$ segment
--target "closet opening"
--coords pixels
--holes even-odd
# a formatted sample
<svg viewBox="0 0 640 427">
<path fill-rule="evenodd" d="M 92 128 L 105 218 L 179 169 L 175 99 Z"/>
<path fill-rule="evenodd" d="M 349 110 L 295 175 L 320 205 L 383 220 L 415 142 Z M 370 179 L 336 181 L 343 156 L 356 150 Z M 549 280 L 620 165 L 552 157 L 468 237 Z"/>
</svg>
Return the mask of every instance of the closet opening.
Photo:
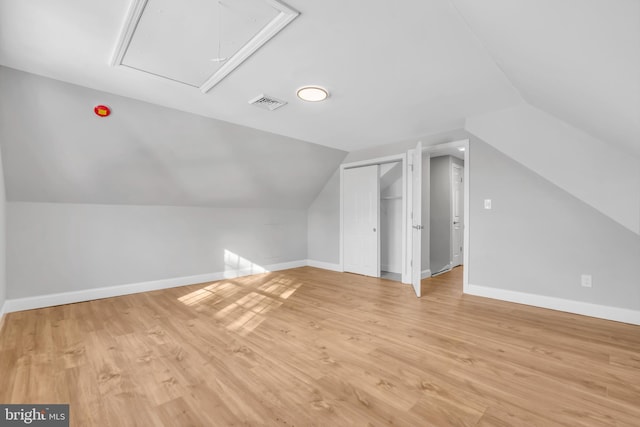
<svg viewBox="0 0 640 427">
<path fill-rule="evenodd" d="M 403 241 L 402 237 L 403 231 L 402 225 L 403 221 L 403 185 L 402 162 L 397 162 L 380 165 L 380 247 L 380 277 L 390 280 L 402 282 L 402 249 Z"/>
<path fill-rule="evenodd" d="M 407 257 L 407 176 L 406 153 L 391 156 L 341 165 L 340 246 L 340 255 L 342 271 L 388 279 L 410 284 L 410 266 Z"/>
</svg>

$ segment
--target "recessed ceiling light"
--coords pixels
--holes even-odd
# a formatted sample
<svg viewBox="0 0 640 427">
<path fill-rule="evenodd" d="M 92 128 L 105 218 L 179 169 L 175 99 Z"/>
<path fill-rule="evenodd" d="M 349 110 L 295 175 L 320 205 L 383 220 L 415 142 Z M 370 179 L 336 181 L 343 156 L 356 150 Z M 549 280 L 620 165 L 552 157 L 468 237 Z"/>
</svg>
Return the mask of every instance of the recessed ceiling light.
<svg viewBox="0 0 640 427">
<path fill-rule="evenodd" d="M 458 147 L 458 150 L 462 152 L 463 152 L 467 149 L 464 147 Z"/>
<path fill-rule="evenodd" d="M 298 97 L 303 100 L 312 102 L 316 102 L 325 100 L 329 95 L 328 91 L 322 87 L 314 86 L 306 86 L 298 89 L 297 94 Z"/>
</svg>

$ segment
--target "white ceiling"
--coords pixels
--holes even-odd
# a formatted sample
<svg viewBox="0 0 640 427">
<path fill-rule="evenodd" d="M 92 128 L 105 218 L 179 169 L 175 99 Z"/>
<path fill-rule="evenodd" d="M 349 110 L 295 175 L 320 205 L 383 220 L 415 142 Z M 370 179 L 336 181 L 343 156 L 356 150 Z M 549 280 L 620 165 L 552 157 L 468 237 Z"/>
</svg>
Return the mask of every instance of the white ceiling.
<svg viewBox="0 0 640 427">
<path fill-rule="evenodd" d="M 287 1 L 288 5 L 301 12 L 300 16 L 206 95 L 189 86 L 127 68 L 108 65 L 129 6 L 129 0 L 92 1 L 80 0 L 0 0 L 0 61 L 2 65 L 96 89 L 348 151 L 462 127 L 465 117 L 500 109 L 526 101 L 610 143 L 636 150 L 640 136 L 640 2 L 633 0 L 407 0 L 396 1 L 364 0 Z M 295 98 L 296 89 L 307 84 L 323 85 L 331 91 L 331 98 L 323 103 L 306 103 Z M 246 102 L 262 93 L 287 101 L 288 105 L 274 112 L 254 108 Z M 196 17 L 186 17 L 183 26 L 197 22 Z"/>
<path fill-rule="evenodd" d="M 200 88 L 204 94 L 208 91 L 300 14 L 275 0 L 236 0 L 230 1 L 194 0 L 132 0 L 131 5 L 110 64 L 114 66 L 125 66 Z"/>
<path fill-rule="evenodd" d="M 112 67 L 108 65 L 129 6 L 128 0 L 100 2 L 81 0 L 52 1 L 48 0 L 0 0 L 0 64 L 10 67 L 93 88 L 349 151 L 401 139 L 462 127 L 465 116 L 507 107 L 519 101 L 519 96 L 482 46 L 471 34 L 452 4 L 446 0 L 388 2 L 356 0 L 288 1 L 301 15 L 205 96 L 196 88 L 123 67 Z M 331 91 L 331 97 L 327 102 L 314 104 L 298 100 L 294 94 L 299 87 L 308 84 L 323 85 Z M 262 92 L 288 102 L 288 106 L 272 112 L 251 107 L 247 102 Z"/>
<path fill-rule="evenodd" d="M 141 15 L 122 61 L 124 65 L 165 77 L 197 87 L 201 85 L 225 63 L 221 59 L 232 55 L 276 15 L 278 11 L 270 7 L 263 0 L 242 0 L 242 7 L 248 3 L 258 6 L 252 10 L 257 16 L 242 13 L 217 1 L 205 0 L 174 1 L 170 0 L 148 0 L 144 11 Z M 225 25 L 221 26 L 223 18 Z"/>
<path fill-rule="evenodd" d="M 605 142 L 615 144 L 640 156 L 640 0 L 452 0 L 493 58 L 527 102 Z"/>
</svg>

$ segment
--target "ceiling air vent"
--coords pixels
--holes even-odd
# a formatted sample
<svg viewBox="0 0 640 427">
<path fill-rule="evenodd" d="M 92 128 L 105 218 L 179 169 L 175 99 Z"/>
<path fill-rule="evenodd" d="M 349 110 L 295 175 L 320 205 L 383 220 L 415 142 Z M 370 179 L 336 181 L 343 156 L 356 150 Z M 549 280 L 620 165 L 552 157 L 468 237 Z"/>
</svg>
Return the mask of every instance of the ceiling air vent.
<svg viewBox="0 0 640 427">
<path fill-rule="evenodd" d="M 257 106 L 272 111 L 283 106 L 287 104 L 287 102 L 280 100 L 276 98 L 265 95 L 266 94 L 262 94 L 249 101 L 249 104 Z"/>
</svg>

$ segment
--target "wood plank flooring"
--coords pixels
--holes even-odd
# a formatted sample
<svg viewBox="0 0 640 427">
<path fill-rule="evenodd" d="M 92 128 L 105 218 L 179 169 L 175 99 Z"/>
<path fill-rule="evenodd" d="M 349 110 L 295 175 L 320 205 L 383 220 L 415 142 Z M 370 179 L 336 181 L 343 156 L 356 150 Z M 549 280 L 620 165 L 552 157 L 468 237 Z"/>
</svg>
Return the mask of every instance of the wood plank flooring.
<svg viewBox="0 0 640 427">
<path fill-rule="evenodd" d="M 414 298 L 410 285 L 305 267 L 280 272 L 36 310 L 7 314 L 0 336 L 0 403 L 70 403 L 72 426 L 482 426 L 640 426 L 640 327 L 464 295 L 461 291 L 462 268 L 423 282 L 423 299 Z"/>
</svg>

